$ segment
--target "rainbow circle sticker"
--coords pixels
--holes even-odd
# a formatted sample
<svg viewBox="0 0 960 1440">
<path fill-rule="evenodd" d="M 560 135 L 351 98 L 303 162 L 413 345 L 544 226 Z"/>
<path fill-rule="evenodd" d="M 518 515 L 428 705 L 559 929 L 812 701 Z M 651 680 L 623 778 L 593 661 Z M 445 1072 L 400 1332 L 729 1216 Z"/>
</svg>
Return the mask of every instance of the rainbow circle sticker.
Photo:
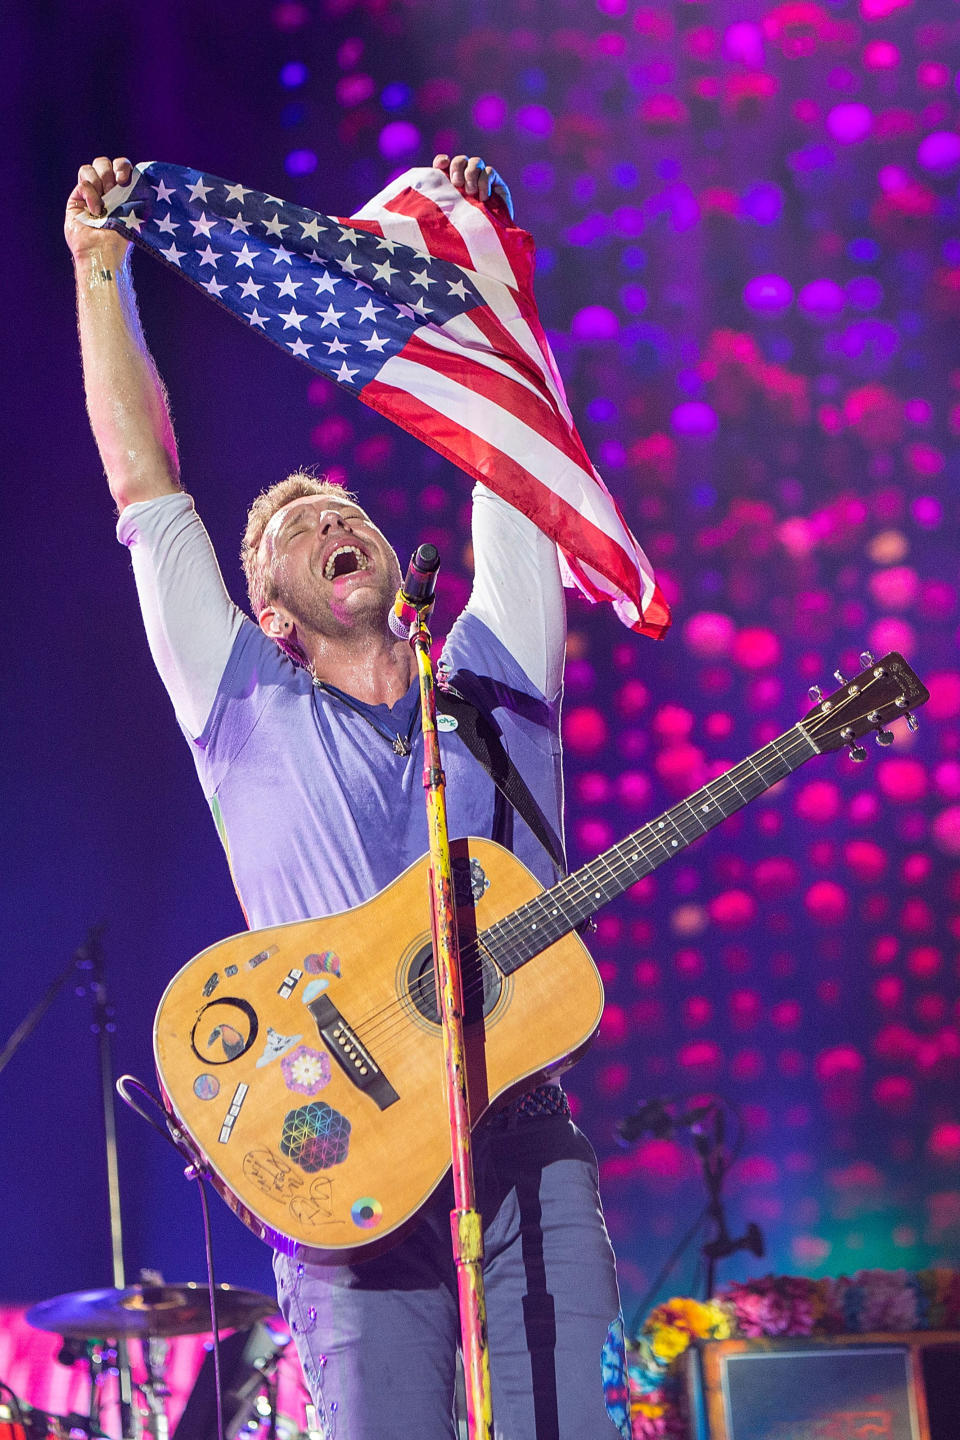
<svg viewBox="0 0 960 1440">
<path fill-rule="evenodd" d="M 195 1079 L 193 1087 L 195 1095 L 200 1099 L 205 1101 L 213 1099 L 218 1095 L 220 1088 L 219 1079 L 209 1074 L 201 1074 Z"/>
<path fill-rule="evenodd" d="M 381 1204 L 375 1199 L 371 1197 L 361 1197 L 355 1201 L 351 1208 L 351 1216 L 355 1225 L 360 1228 L 369 1229 L 376 1228 L 379 1224 L 383 1213 Z"/>
</svg>

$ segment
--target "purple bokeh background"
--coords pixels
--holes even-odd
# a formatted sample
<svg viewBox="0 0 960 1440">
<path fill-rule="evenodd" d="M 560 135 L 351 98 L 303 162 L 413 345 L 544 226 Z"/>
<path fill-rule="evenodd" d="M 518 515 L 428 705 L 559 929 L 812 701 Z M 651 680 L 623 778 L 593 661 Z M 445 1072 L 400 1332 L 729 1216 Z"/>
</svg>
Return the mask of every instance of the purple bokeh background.
<svg viewBox="0 0 960 1440">
<path fill-rule="evenodd" d="M 952 0 L 844 0 L 745 7 L 719 0 L 486 3 L 445 9 L 411 0 L 131 8 L 92 1 L 49 18 L 25 6 L 6 23 L 6 235 L 8 597 L 4 720 L 8 819 L 3 913 L 8 941 L 2 1039 L 101 919 L 117 1016 L 116 1067 L 149 1078 L 152 1013 L 171 972 L 241 922 L 212 824 L 147 651 L 82 402 L 62 208 L 79 163 L 104 149 L 191 164 L 332 213 L 349 213 L 395 172 L 442 149 L 481 152 L 503 169 L 539 249 L 538 299 L 587 445 L 652 558 L 675 606 L 675 628 L 661 645 L 631 637 L 608 612 L 571 602 L 566 724 L 569 845 L 580 862 L 800 718 L 808 685 L 856 667 L 860 649 L 902 649 L 933 690 L 920 730 L 856 768 L 842 755 L 821 759 L 602 914 L 593 946 L 610 998 L 598 1045 L 569 1080 L 581 1123 L 595 1141 L 628 1310 L 703 1204 L 691 1146 L 653 1140 L 626 1154 L 613 1143 L 613 1122 L 648 1097 L 720 1093 L 742 1113 L 746 1140 L 729 1185 L 733 1229 L 755 1219 L 767 1232 L 769 1258 L 725 1263 L 724 1279 L 767 1268 L 818 1273 L 957 1260 L 960 1237 L 960 990 L 960 773 L 957 573 L 960 291 L 958 86 L 960 9 Z M 246 504 L 258 488 L 306 461 L 351 478 L 403 552 L 431 538 L 445 557 L 438 633 L 465 597 L 468 482 L 458 472 L 248 333 L 146 258 L 136 257 L 145 326 L 172 397 L 185 477 L 216 542 L 230 590 L 243 598 L 237 552 Z M 0 1079 L 0 1125 L 8 1167 L 0 1297 L 24 1301 L 110 1281 L 95 1053 L 87 1001 L 63 995 Z M 158 1137 L 123 1113 L 119 1140 L 128 1269 L 159 1265 L 172 1280 L 203 1277 L 197 1202 Z M 269 1290 L 269 1255 L 218 1202 L 214 1219 L 220 1279 Z M 692 1250 L 671 1279 L 672 1291 L 693 1284 Z"/>
</svg>

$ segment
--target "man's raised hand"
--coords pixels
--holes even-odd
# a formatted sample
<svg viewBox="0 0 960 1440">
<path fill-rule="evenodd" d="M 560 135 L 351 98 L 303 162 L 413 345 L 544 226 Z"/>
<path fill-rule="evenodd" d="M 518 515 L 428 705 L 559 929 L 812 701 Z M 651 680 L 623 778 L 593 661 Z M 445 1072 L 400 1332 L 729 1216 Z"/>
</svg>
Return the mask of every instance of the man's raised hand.
<svg viewBox="0 0 960 1440">
<path fill-rule="evenodd" d="M 477 197 L 486 204 L 495 189 L 503 200 L 511 217 L 514 213 L 512 198 L 508 187 L 496 170 L 488 166 L 480 156 L 467 157 L 463 154 L 452 157 L 439 153 L 433 160 L 433 166 L 443 171 L 455 186 L 466 194 Z"/>
<path fill-rule="evenodd" d="M 98 251 L 105 260 L 110 259 L 117 263 L 125 256 L 129 242 L 115 230 L 93 229 L 80 222 L 82 217 L 100 218 L 104 213 L 103 196 L 116 185 L 127 185 L 131 179 L 133 168 L 129 159 L 122 157 L 111 160 L 104 155 L 80 167 L 76 185 L 67 202 L 64 227 L 66 241 L 75 258 Z"/>
</svg>

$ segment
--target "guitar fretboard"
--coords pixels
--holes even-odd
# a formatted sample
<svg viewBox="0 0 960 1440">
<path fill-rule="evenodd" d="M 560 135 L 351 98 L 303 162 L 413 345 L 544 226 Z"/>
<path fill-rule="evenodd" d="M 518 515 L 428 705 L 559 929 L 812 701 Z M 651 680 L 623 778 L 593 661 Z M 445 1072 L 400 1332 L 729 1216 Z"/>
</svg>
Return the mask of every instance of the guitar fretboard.
<svg viewBox="0 0 960 1440">
<path fill-rule="evenodd" d="M 751 802 L 819 752 L 800 723 L 669 810 L 477 936 L 479 946 L 504 974 L 512 973 L 545 948 L 588 920 L 592 914 L 736 811 Z"/>
</svg>

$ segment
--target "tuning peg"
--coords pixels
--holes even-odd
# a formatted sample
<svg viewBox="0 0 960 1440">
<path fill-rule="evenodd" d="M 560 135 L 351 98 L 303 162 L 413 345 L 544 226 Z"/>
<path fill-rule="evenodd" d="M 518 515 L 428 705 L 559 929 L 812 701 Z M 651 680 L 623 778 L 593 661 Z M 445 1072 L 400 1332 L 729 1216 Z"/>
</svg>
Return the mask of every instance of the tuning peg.
<svg viewBox="0 0 960 1440">
<path fill-rule="evenodd" d="M 918 730 L 920 722 L 917 716 L 912 713 L 908 713 L 905 718 L 909 729 L 914 732 Z"/>
<path fill-rule="evenodd" d="M 849 751 L 851 760 L 856 763 L 860 763 L 866 760 L 867 754 L 865 748 L 859 745 L 851 745 Z"/>
<path fill-rule="evenodd" d="M 837 668 L 833 673 L 836 680 L 839 685 L 844 685 L 847 683 L 846 679 L 841 671 Z"/>
<path fill-rule="evenodd" d="M 822 700 L 822 688 L 818 685 L 811 685 L 808 690 L 808 695 L 811 702 L 818 703 Z"/>
<path fill-rule="evenodd" d="M 873 655 L 869 650 L 865 650 L 859 654 L 859 662 L 862 668 L 866 668 L 873 665 L 874 661 Z"/>
<path fill-rule="evenodd" d="M 876 732 L 875 739 L 877 744 L 882 747 L 886 747 L 893 743 L 894 737 L 891 732 L 881 729 Z"/>
</svg>

